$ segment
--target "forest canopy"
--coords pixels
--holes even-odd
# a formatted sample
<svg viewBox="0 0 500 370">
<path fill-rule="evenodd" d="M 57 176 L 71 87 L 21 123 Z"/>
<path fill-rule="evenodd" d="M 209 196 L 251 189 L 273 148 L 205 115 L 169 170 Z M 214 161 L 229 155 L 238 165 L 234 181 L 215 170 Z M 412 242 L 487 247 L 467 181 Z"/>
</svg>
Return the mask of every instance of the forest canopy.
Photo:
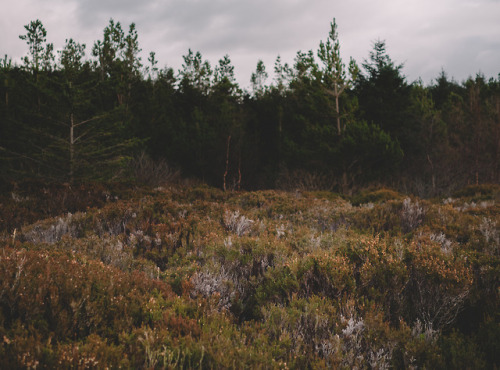
<svg viewBox="0 0 500 370">
<path fill-rule="evenodd" d="M 103 31 L 102 38 L 89 46 L 69 38 L 61 50 L 55 51 L 41 20 L 30 21 L 20 39 L 27 43 L 27 53 L 19 66 L 6 55 L 0 62 L 0 169 L 6 181 L 31 178 L 72 183 L 76 181 L 137 178 L 133 164 L 140 158 L 180 171 L 183 177 L 193 177 L 223 189 L 293 188 L 304 187 L 345 192 L 374 183 L 428 195 L 450 191 L 468 184 L 499 183 L 500 176 L 500 77 L 487 79 L 480 73 L 460 83 L 448 78 L 445 70 L 427 87 L 422 81 L 408 82 L 403 72 L 403 65 L 392 61 L 383 40 L 376 41 L 366 60 L 359 64 L 353 59 L 341 60 L 338 26 L 333 18 L 329 32 L 314 50 L 298 51 L 292 64 L 285 63 L 277 56 L 271 79 L 269 69 L 259 60 L 250 79 L 250 91 L 241 88 L 235 79 L 235 70 L 229 55 L 224 55 L 214 66 L 197 51 L 187 50 L 181 70 L 160 66 L 153 51 L 146 62 L 141 59 L 138 32 L 133 22 L 127 29 L 112 19 Z"/>
</svg>

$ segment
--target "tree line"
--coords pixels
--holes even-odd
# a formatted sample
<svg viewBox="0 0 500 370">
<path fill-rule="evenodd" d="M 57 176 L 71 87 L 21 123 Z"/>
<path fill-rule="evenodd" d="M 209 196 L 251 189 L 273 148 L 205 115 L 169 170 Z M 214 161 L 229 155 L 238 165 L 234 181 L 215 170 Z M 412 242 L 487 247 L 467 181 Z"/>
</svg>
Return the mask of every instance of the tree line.
<svg viewBox="0 0 500 370">
<path fill-rule="evenodd" d="M 214 66 L 199 53 L 189 49 L 178 72 L 168 67 L 160 68 L 154 52 L 143 63 L 135 23 L 125 31 L 119 22 L 110 20 L 101 38 L 90 47 L 69 38 L 61 50 L 55 52 L 41 20 L 29 22 L 20 38 L 28 45 L 28 52 L 21 65 L 14 64 L 7 55 L 0 62 L 0 169 L 5 180 L 35 178 L 51 181 L 107 180 L 130 176 L 130 162 L 143 151 L 154 161 L 164 160 L 188 177 L 194 177 L 224 189 L 291 188 L 302 186 L 346 192 L 371 184 L 381 184 L 426 195 L 432 195 L 468 184 L 500 182 L 500 76 L 487 80 L 481 73 L 460 83 L 448 78 L 444 70 L 429 86 L 420 81 L 408 82 L 402 71 L 404 65 L 395 63 L 387 53 L 384 40 L 375 42 L 367 60 L 359 65 L 352 59 L 347 63 L 342 60 L 335 18 L 325 41 L 319 43 L 317 50 L 299 51 L 291 65 L 276 57 L 272 79 L 263 62 L 259 60 L 251 79 L 251 91 L 243 90 L 236 81 L 234 67 L 227 54 Z"/>
</svg>

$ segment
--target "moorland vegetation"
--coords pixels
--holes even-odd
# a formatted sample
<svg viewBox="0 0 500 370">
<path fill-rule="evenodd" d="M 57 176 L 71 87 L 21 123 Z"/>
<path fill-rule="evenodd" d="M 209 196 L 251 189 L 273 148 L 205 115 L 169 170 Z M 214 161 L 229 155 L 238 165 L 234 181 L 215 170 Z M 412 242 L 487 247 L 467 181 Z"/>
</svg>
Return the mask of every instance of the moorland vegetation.
<svg viewBox="0 0 500 370">
<path fill-rule="evenodd" d="M 6 368 L 316 368 L 496 368 L 500 363 L 499 289 L 500 233 L 500 186 L 470 186 L 448 198 L 421 199 L 383 188 L 367 190 L 351 198 L 325 191 L 284 191 L 226 192 L 205 185 L 150 187 L 87 185 L 19 186 L 0 198 L 1 249 L 0 254 L 0 360 Z"/>
</svg>

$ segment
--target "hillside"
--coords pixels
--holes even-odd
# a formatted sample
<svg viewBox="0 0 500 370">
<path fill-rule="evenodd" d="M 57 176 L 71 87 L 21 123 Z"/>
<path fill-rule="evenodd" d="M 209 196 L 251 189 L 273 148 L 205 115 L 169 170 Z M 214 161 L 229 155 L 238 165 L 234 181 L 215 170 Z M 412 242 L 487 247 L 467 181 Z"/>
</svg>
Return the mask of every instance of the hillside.
<svg viewBox="0 0 500 370">
<path fill-rule="evenodd" d="M 366 191 L 349 198 L 326 192 L 290 192 L 268 191 L 226 193 L 206 186 L 175 186 L 154 188 L 90 184 L 78 186 L 26 184 L 5 189 L 0 199 L 0 363 L 7 368 L 234 368 L 495 368 L 500 366 L 499 284 L 500 238 L 500 186 L 467 187 L 446 199 L 421 199 L 386 189 Z"/>
</svg>

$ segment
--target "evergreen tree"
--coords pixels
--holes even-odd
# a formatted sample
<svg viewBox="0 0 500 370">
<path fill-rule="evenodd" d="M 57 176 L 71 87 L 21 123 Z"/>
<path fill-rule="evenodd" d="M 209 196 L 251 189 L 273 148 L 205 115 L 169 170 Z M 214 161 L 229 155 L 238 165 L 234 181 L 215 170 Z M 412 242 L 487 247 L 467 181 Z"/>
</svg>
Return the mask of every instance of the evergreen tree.
<svg viewBox="0 0 500 370">
<path fill-rule="evenodd" d="M 179 111 L 179 117 L 175 125 L 174 131 L 178 139 L 177 145 L 179 162 L 186 175 L 197 176 L 208 180 L 215 181 L 210 164 L 214 156 L 212 147 L 215 137 L 215 133 L 210 122 L 210 104 L 209 95 L 212 90 L 212 81 L 213 73 L 210 63 L 202 57 L 200 52 L 194 53 L 190 48 L 188 54 L 183 56 L 184 62 L 178 74 L 178 94 L 177 107 Z"/>
<path fill-rule="evenodd" d="M 429 88 L 432 95 L 433 100 L 437 109 L 441 109 L 446 108 L 446 106 L 449 102 L 449 98 L 452 93 L 456 94 L 460 94 L 461 87 L 453 80 L 449 81 L 446 73 L 443 69 L 437 78 L 434 82 Z"/>
<path fill-rule="evenodd" d="M 405 175 L 409 176 L 411 173 L 413 180 L 425 185 L 429 183 L 428 178 L 430 178 L 430 189 L 421 189 L 421 195 L 437 194 L 438 185 L 443 185 L 451 178 L 448 169 L 452 167 L 448 137 L 448 133 L 446 125 L 442 118 L 441 111 L 437 109 L 431 94 L 430 90 L 424 87 L 421 81 L 413 85 L 411 92 L 411 105 L 409 111 L 409 120 L 412 120 L 418 128 L 418 135 L 412 139 L 420 144 L 413 147 L 418 149 L 409 154 L 412 160 L 408 164 Z"/>
<path fill-rule="evenodd" d="M 60 55 L 60 59 L 63 95 L 59 105 L 59 123 L 68 130 L 59 135 L 62 147 L 66 149 L 67 154 L 62 153 L 60 161 L 62 167 L 67 169 L 67 176 L 70 182 L 83 178 L 105 178 L 113 175 L 124 163 L 127 157 L 126 150 L 133 147 L 137 140 L 124 138 L 123 133 L 122 108 L 118 107 L 107 111 L 99 109 L 99 105 L 94 98 L 99 81 L 95 73 L 91 69 L 89 62 L 84 62 L 85 46 L 71 39 L 66 40 L 66 44 Z"/>
<path fill-rule="evenodd" d="M 138 42 L 138 34 L 134 23 L 130 24 L 128 35 L 123 31 L 120 22 L 115 23 L 112 18 L 103 32 L 103 39 L 95 42 L 92 51 L 93 56 L 97 58 L 95 69 L 99 71 L 101 84 L 100 88 L 102 101 L 109 108 L 115 105 L 114 98 L 119 105 L 124 105 L 127 110 L 131 103 L 130 99 L 132 86 L 136 81 L 142 77 L 140 71 L 142 64 L 139 56 L 140 50 Z"/>
<path fill-rule="evenodd" d="M 28 55 L 23 58 L 24 65 L 21 70 L 14 69 L 16 84 L 19 88 L 12 96 L 17 102 L 15 110 L 8 119 L 12 126 L 17 128 L 8 151 L 17 158 L 15 172 L 17 176 L 27 176 L 31 175 L 42 176 L 50 178 L 60 173 L 60 168 L 53 162 L 51 152 L 48 148 L 51 137 L 57 129 L 47 118 L 55 100 L 53 87 L 55 74 L 53 70 L 53 45 L 47 42 L 47 32 L 41 21 L 37 19 L 24 26 L 26 34 L 18 36 L 28 44 Z"/>
<path fill-rule="evenodd" d="M 340 43 L 338 38 L 337 27 L 335 20 L 333 18 L 328 38 L 326 42 L 321 41 L 318 52 L 318 56 L 323 65 L 322 71 L 322 80 L 325 91 L 335 99 L 336 122 L 338 134 L 341 135 L 343 129 L 341 125 L 341 115 L 339 102 L 339 98 L 346 89 L 352 86 L 353 82 L 357 79 L 359 69 L 355 61 L 351 57 L 348 68 L 349 76 L 348 78 L 346 69 L 340 55 Z"/>
<path fill-rule="evenodd" d="M 53 43 L 46 43 L 47 32 L 41 21 L 38 19 L 24 26 L 27 33 L 18 37 L 27 42 L 29 49 L 29 56 L 25 56 L 23 59 L 26 69 L 31 71 L 37 79 L 38 74 L 41 69 L 48 70 L 52 66 L 51 63 L 54 59 L 53 52 Z"/>
<path fill-rule="evenodd" d="M 498 138 L 498 119 L 494 118 L 498 110 L 498 94 L 491 94 L 489 84 L 483 75 L 477 74 L 474 79 L 470 78 L 465 82 L 466 96 L 463 107 L 466 121 L 463 124 L 461 131 L 464 139 L 463 146 L 466 151 L 464 160 L 469 164 L 469 181 L 476 184 L 492 181 L 493 179 L 491 175 L 497 171 L 498 166 L 492 163 L 496 157 L 495 151 L 498 151 L 498 144 L 493 141 Z"/>
<path fill-rule="evenodd" d="M 188 55 L 183 56 L 184 62 L 182 66 L 182 70 L 179 71 L 180 79 L 180 89 L 184 92 L 189 89 L 195 89 L 204 95 L 209 94 L 213 72 L 209 62 L 203 60 L 201 53 L 199 51 L 195 53 L 189 48 Z"/>
<path fill-rule="evenodd" d="M 268 77 L 264 63 L 262 60 L 259 60 L 256 67 L 256 72 L 252 73 L 251 80 L 253 95 L 256 97 L 260 97 L 264 94 L 265 90 L 265 83 Z"/>
<path fill-rule="evenodd" d="M 279 55 L 278 56 L 275 61 L 274 70 L 274 76 L 275 84 L 273 87 L 277 90 L 280 95 L 285 95 L 286 91 L 288 90 L 289 86 L 292 76 L 292 72 L 290 67 L 287 63 L 283 64 Z"/>
<path fill-rule="evenodd" d="M 234 73 L 234 68 L 228 55 L 225 55 L 219 62 L 215 69 L 213 90 L 210 98 L 212 110 L 211 118 L 211 126 L 215 133 L 216 141 L 212 144 L 215 144 L 214 153 L 221 153 L 225 154 L 224 156 L 218 155 L 214 158 L 214 163 L 217 167 L 221 166 L 222 180 L 222 187 L 226 191 L 231 181 L 235 187 L 239 188 L 241 184 L 241 180 L 242 176 L 241 171 L 241 149 L 244 138 L 244 129 L 241 115 L 239 102 L 241 94 Z"/>
<path fill-rule="evenodd" d="M 6 55 L 0 61 L 0 170 L 5 176 L 13 168 L 12 161 L 16 159 L 10 149 L 18 134 L 16 131 L 12 121 L 13 108 L 16 109 L 12 105 L 12 92 L 14 81 L 12 60 Z"/>
<path fill-rule="evenodd" d="M 394 141 L 391 137 L 378 126 L 361 121 L 356 121 L 348 125 L 344 133 L 340 139 L 336 148 L 337 152 L 332 154 L 332 161 L 336 161 L 340 162 L 337 166 L 342 172 L 342 177 L 341 188 L 344 193 L 351 193 L 353 189 L 357 186 L 369 183 L 373 181 L 387 180 L 398 166 L 403 157 L 403 152 L 400 147 L 398 142 Z"/>
<path fill-rule="evenodd" d="M 401 73 L 402 65 L 395 65 L 388 55 L 384 41 L 376 41 L 370 55 L 370 59 L 363 64 L 365 72 L 360 74 L 356 86 L 356 93 L 358 98 L 361 118 L 380 127 L 401 143 L 403 149 L 407 155 L 414 149 L 414 139 L 419 128 L 408 117 L 408 110 L 411 104 L 410 96 L 411 88 L 406 82 L 405 78 Z"/>
</svg>

